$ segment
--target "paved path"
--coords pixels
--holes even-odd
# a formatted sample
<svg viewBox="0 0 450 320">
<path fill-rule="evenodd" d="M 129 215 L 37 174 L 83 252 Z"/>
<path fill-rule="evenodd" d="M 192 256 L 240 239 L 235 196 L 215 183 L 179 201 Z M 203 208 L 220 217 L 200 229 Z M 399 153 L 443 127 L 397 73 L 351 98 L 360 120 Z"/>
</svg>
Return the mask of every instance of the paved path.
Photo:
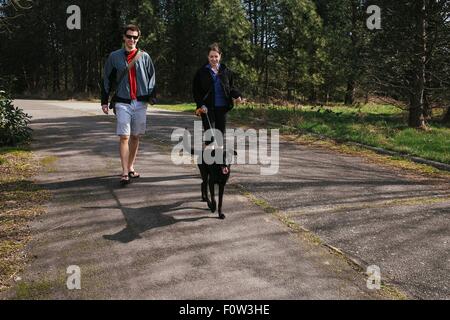
<svg viewBox="0 0 450 320">
<path fill-rule="evenodd" d="M 233 185 L 240 185 L 281 212 L 289 214 L 292 220 L 313 231 L 324 241 L 341 249 L 365 263 L 379 265 L 382 275 L 411 297 L 449 299 L 449 242 L 450 181 L 438 181 L 404 175 L 394 170 L 369 163 L 363 159 L 339 154 L 322 149 L 281 142 L 280 173 L 275 176 L 259 176 L 259 166 L 234 165 L 224 204 L 227 220 L 218 220 L 199 200 L 199 179 L 196 167 L 192 165 L 174 166 L 171 161 L 168 147 L 172 129 L 179 127 L 192 127 L 193 117 L 186 114 L 152 110 L 149 114 L 149 132 L 143 143 L 137 166 L 143 177 L 126 188 L 118 187 L 119 162 L 117 137 L 113 135 L 113 118 L 102 115 L 97 104 L 49 101 L 16 101 L 15 103 L 32 115 L 36 141 L 32 146 L 39 157 L 57 157 L 54 166 L 37 176 L 37 182 L 54 194 L 47 211 L 32 227 L 36 235 L 29 248 L 33 261 L 24 273 L 20 289 L 7 292 L 2 297 L 26 297 L 68 299 L 90 298 L 197 299 L 378 299 L 386 297 L 380 292 L 367 290 L 365 276 L 354 270 L 344 259 L 292 232 L 273 215 L 265 212 L 242 195 Z M 66 287 L 66 267 L 78 264 L 82 273 L 82 290 L 69 291 Z M 426 197 L 426 205 L 418 205 L 418 197 Z"/>
</svg>

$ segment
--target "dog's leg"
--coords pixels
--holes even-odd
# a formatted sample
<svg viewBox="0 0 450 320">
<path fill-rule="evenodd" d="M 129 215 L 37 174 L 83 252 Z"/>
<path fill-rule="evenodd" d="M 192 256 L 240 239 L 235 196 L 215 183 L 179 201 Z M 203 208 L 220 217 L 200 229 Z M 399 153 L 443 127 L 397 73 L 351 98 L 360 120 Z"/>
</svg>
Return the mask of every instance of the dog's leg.
<svg viewBox="0 0 450 320">
<path fill-rule="evenodd" d="M 207 181 L 203 181 L 201 184 L 201 190 L 202 198 L 202 202 L 207 202 L 209 201 L 208 196 L 207 190 L 208 184 L 207 186 Z"/>
<path fill-rule="evenodd" d="M 222 207 L 224 191 L 225 185 L 223 184 L 219 184 L 219 200 L 218 209 L 219 219 L 225 219 L 225 216 L 222 211 Z"/>
<path fill-rule="evenodd" d="M 207 190 L 208 186 L 209 174 L 205 164 L 199 164 L 198 166 L 201 176 L 202 179 L 201 188 L 202 201 L 205 202 L 209 202 L 208 197 L 208 192 Z"/>
<path fill-rule="evenodd" d="M 208 179 L 202 183 L 202 197 L 203 201 L 207 202 L 207 205 L 210 210 L 212 210 L 213 206 L 208 196 Z M 214 200 L 214 195 L 213 198 Z"/>
<path fill-rule="evenodd" d="M 215 187 L 214 183 L 210 178 L 209 183 L 209 187 L 211 196 L 211 200 L 212 201 L 208 202 L 208 206 L 213 214 L 216 210 L 216 206 L 215 195 L 214 187 Z"/>
</svg>

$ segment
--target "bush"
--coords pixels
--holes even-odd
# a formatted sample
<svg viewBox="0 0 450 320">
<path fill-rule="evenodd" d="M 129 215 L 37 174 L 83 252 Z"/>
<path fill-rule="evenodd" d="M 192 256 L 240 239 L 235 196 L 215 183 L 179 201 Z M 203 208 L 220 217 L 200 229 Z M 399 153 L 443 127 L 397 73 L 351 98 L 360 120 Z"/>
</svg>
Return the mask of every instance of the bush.
<svg viewBox="0 0 450 320">
<path fill-rule="evenodd" d="M 0 91 L 0 146 L 15 146 L 21 143 L 30 142 L 32 129 L 28 127 L 31 117 L 20 109 L 14 106 L 11 99 L 4 91 Z"/>
</svg>

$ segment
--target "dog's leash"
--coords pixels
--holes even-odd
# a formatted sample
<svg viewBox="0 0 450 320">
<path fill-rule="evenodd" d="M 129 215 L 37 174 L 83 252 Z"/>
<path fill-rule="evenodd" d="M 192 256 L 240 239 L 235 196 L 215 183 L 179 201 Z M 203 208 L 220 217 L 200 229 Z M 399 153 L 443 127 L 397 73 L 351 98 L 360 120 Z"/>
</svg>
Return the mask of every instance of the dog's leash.
<svg viewBox="0 0 450 320">
<path fill-rule="evenodd" d="M 216 139 L 214 133 L 214 129 L 216 128 L 213 129 L 209 118 L 208 113 L 204 114 L 206 115 L 208 122 L 209 126 L 212 130 L 211 129 L 213 140 L 214 138 L 214 143 L 218 148 L 219 146 Z M 226 175 L 230 173 L 229 167 L 225 166 L 224 165 L 221 169 L 223 174 Z"/>
<path fill-rule="evenodd" d="M 216 129 L 212 127 L 209 117 L 208 113 L 209 112 L 205 113 L 208 123 L 212 133 L 213 141 L 214 139 L 214 144 L 218 147 L 219 147 L 216 140 L 214 133 L 214 129 Z"/>
<path fill-rule="evenodd" d="M 214 129 L 216 129 L 212 127 L 209 117 L 208 112 L 208 110 L 206 114 L 205 112 L 205 114 L 207 118 L 208 123 L 212 133 L 212 136 L 214 140 L 214 144 L 216 144 L 218 148 L 219 147 L 216 140 L 214 133 Z M 203 98 L 203 102 L 205 102 L 206 99 L 210 93 L 212 89 L 211 87 Z"/>
</svg>

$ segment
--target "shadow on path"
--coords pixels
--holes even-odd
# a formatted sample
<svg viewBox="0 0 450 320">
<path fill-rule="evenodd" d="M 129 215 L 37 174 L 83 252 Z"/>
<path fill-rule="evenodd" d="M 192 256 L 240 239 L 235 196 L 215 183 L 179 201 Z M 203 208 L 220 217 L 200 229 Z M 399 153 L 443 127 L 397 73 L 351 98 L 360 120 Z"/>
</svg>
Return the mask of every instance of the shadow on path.
<svg viewBox="0 0 450 320">
<path fill-rule="evenodd" d="M 117 207 L 109 207 L 112 208 L 119 208 L 123 214 L 127 225 L 123 230 L 111 235 L 103 235 L 103 238 L 124 243 L 128 243 L 141 238 L 140 234 L 147 231 L 155 228 L 159 228 L 171 225 L 180 222 L 192 222 L 204 219 L 215 219 L 215 217 L 209 216 L 204 216 L 198 217 L 177 219 L 171 216 L 165 214 L 170 212 L 188 209 L 205 210 L 209 209 L 204 209 L 189 207 L 179 207 L 184 203 L 181 201 L 164 205 L 151 206 L 140 208 L 131 208 L 122 206 L 117 196 L 113 193 L 113 195 L 118 205 Z"/>
<path fill-rule="evenodd" d="M 39 184 L 40 187 L 49 190 L 58 191 L 59 195 L 57 201 L 60 203 L 70 201 L 75 198 L 87 201 L 93 197 L 98 200 L 105 199 L 112 197 L 117 205 L 111 206 L 99 206 L 93 207 L 85 206 L 80 208 L 97 210 L 106 209 L 120 209 L 126 222 L 126 227 L 115 234 L 107 235 L 102 235 L 105 239 L 128 243 L 136 239 L 141 238 L 140 234 L 149 230 L 167 226 L 180 222 L 193 222 L 204 219 L 216 219 L 216 216 L 204 216 L 178 219 L 171 216 L 168 213 L 185 210 L 191 210 L 203 212 L 209 210 L 206 206 L 204 208 L 189 206 L 182 206 L 187 201 L 196 201 L 198 198 L 190 199 L 184 199 L 181 201 L 171 201 L 166 204 L 162 204 L 137 208 L 122 205 L 115 191 L 126 190 L 134 185 L 143 184 L 148 184 L 172 181 L 172 182 L 195 178 L 199 175 L 191 175 L 186 175 L 163 176 L 151 177 L 142 177 L 133 181 L 133 183 L 125 188 L 120 186 L 118 176 L 106 176 L 92 177 L 74 180 Z M 175 199 L 186 185 L 178 183 L 172 187 L 167 186 L 167 192 L 173 194 Z"/>
</svg>

